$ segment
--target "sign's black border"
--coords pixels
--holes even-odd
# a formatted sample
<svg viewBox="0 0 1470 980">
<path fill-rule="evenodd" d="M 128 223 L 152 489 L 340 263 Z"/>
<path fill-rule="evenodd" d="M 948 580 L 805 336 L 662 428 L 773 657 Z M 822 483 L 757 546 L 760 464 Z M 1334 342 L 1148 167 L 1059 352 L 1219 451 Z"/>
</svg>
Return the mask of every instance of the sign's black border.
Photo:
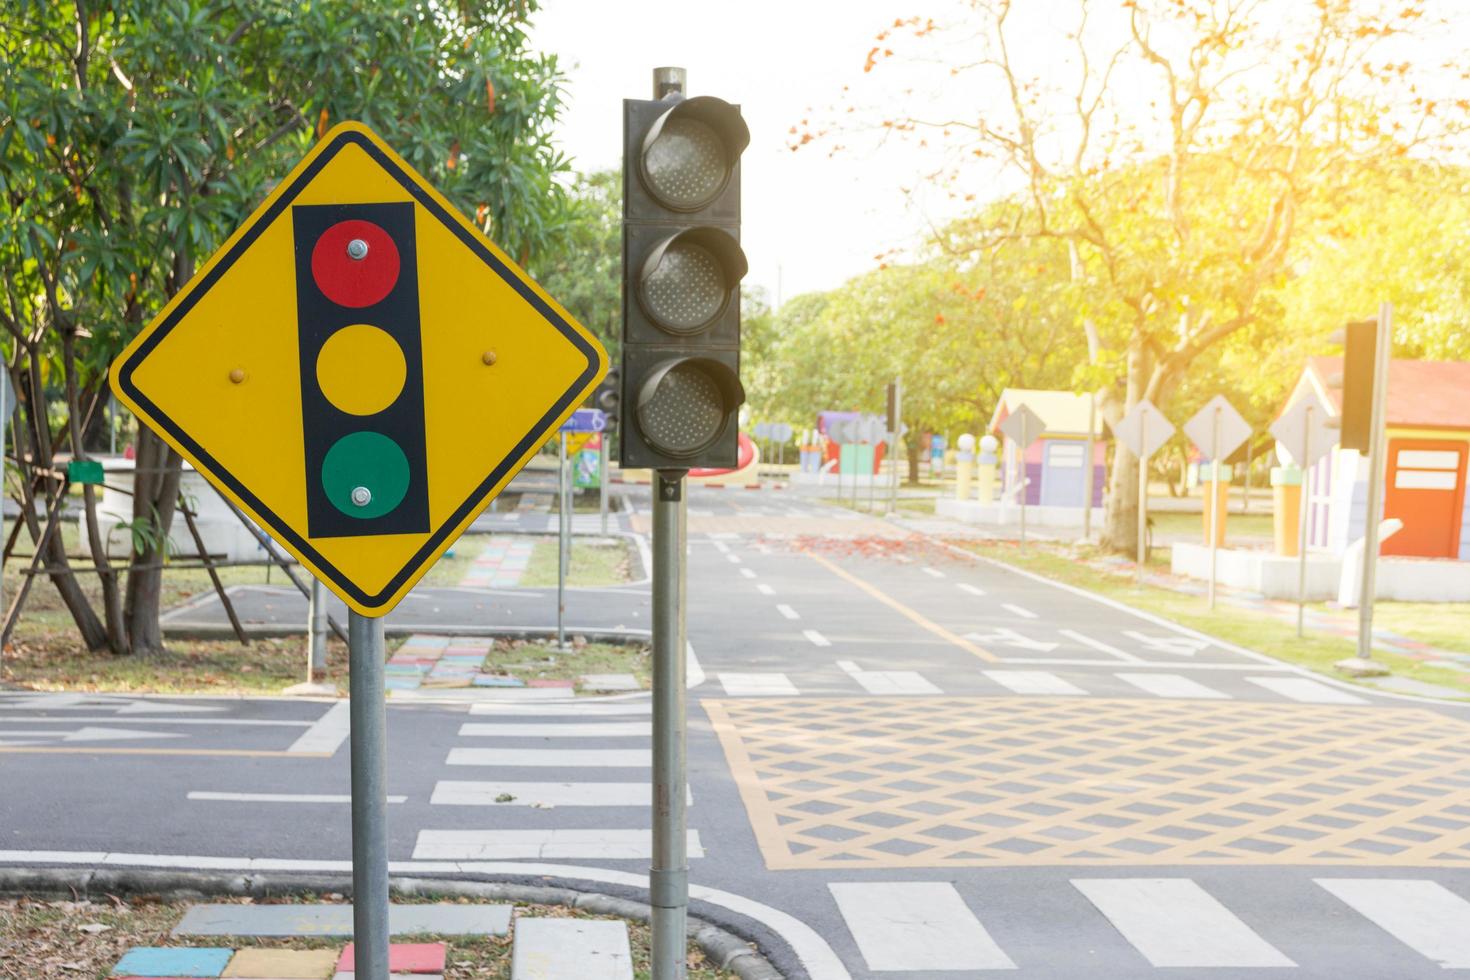
<svg viewBox="0 0 1470 980">
<path fill-rule="evenodd" d="M 118 369 L 119 386 L 203 466 L 208 475 L 223 483 L 267 523 L 274 534 L 284 539 L 365 608 L 381 608 L 464 520 L 489 501 L 486 496 L 524 454 L 550 437 L 556 420 L 594 378 L 599 361 L 595 347 L 568 323 L 415 181 L 362 133 L 351 131 L 339 134 L 249 228 Z M 293 201 L 314 177 L 349 143 L 361 147 L 421 205 L 437 218 L 588 359 L 587 368 L 526 435 L 378 593 L 369 594 L 361 589 L 275 514 L 139 390 L 132 377 L 135 370 L 201 298 Z"/>
</svg>

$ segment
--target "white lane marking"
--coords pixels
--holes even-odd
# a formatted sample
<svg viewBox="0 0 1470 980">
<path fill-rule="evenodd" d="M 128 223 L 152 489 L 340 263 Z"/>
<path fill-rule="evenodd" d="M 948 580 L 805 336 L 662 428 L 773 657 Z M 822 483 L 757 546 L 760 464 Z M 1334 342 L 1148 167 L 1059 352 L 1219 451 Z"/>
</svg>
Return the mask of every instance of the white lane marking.
<svg viewBox="0 0 1470 980">
<path fill-rule="evenodd" d="M 104 864 L 111 866 L 206 868 L 242 872 L 290 871 L 295 872 L 341 873 L 353 870 L 349 861 L 84 852 L 0 850 L 0 864 L 29 863 L 90 866 Z M 825 939 L 814 929 L 788 913 L 730 892 L 690 883 L 690 897 L 717 906 L 766 925 L 788 943 L 812 980 L 851 980 L 851 976 Z M 389 861 L 390 874 L 460 873 L 497 876 L 526 875 L 594 882 L 647 890 L 647 872 L 635 873 L 588 866 L 546 863 L 410 861 Z"/>
<path fill-rule="evenodd" d="M 1292 967 L 1296 965 L 1191 879 L 1124 878 L 1120 879 L 1072 879 L 1072 883 L 1153 966 L 1196 968 L 1229 967 Z"/>
<path fill-rule="evenodd" d="M 558 716 L 608 716 L 638 714 L 651 714 L 651 701 L 629 701 L 606 703 L 581 703 L 549 705 L 485 702 L 472 703 L 468 714 L 476 716 L 533 716 L 537 717 Z"/>
<path fill-rule="evenodd" d="M 739 555 L 732 553 L 728 553 L 726 556 L 727 561 L 733 564 L 741 564 L 742 560 Z"/>
<path fill-rule="evenodd" d="M 777 604 L 776 608 L 784 618 L 791 620 L 795 620 L 800 618 L 799 614 L 790 605 L 784 604 Z"/>
<path fill-rule="evenodd" d="M 946 578 L 945 573 L 937 569 L 930 566 L 923 566 L 921 569 L 924 573 L 934 578 Z"/>
<path fill-rule="evenodd" d="M 1036 613 L 1015 604 L 1002 603 L 1001 608 L 1005 609 L 1013 614 L 1022 618 L 1031 619 L 1038 618 Z"/>
<path fill-rule="evenodd" d="M 985 675 L 1016 693 L 1024 695 L 1086 695 L 1084 690 L 1049 672 L 1024 670 L 985 670 Z"/>
<path fill-rule="evenodd" d="M 446 765 L 469 766 L 535 767 L 571 767 L 590 768 L 613 767 L 651 767 L 651 750 L 641 749 L 597 750 L 478 748 L 452 748 L 446 760 Z"/>
<path fill-rule="evenodd" d="M 560 828 L 524 830 L 420 830 L 413 854 L 414 859 L 462 860 L 539 858 L 647 859 L 651 857 L 652 836 L 649 830 Z M 688 830 L 688 857 L 695 858 L 704 857 L 697 830 Z"/>
<path fill-rule="evenodd" d="M 627 737 L 647 737 L 651 735 L 651 727 L 648 721 L 629 722 L 569 723 L 463 723 L 458 734 L 463 737 L 472 736 L 551 738 L 559 737 L 582 738 Z"/>
<path fill-rule="evenodd" d="M 742 567 L 738 570 L 742 576 L 748 579 L 753 579 L 757 577 L 757 573 L 748 567 Z"/>
<path fill-rule="evenodd" d="M 1132 654 L 1071 629 L 1058 629 L 1060 634 L 1078 643 L 1108 654 L 1126 662 L 1135 663 L 1141 663 L 1142 659 Z"/>
<path fill-rule="evenodd" d="M 827 884 L 870 971 L 887 971 L 1013 969 L 1016 965 L 999 947 L 964 902 L 955 887 L 947 882 L 848 882 Z"/>
<path fill-rule="evenodd" d="M 347 740 L 350 730 L 350 703 L 345 699 L 334 704 L 286 750 L 290 754 L 320 753 L 333 754 Z"/>
<path fill-rule="evenodd" d="M 1164 673 L 1117 673 L 1118 678 L 1148 693 L 1164 698 L 1203 699 L 1229 699 L 1228 695 L 1181 675 Z"/>
<path fill-rule="evenodd" d="M 310 727 L 314 722 L 301 720 L 273 720 L 201 718 L 141 718 L 130 722 L 172 726 L 181 725 L 232 726 L 267 726 Z M 62 716 L 51 718 L 38 718 L 27 715 L 0 715 L 0 723 L 64 724 L 81 722 L 118 723 L 118 716 Z"/>
<path fill-rule="evenodd" d="M 441 780 L 436 783 L 429 801 L 431 805 L 484 806 L 629 806 L 648 807 L 652 798 L 651 784 L 644 782 L 542 782 Z M 692 791 L 688 791 L 687 800 L 692 805 Z"/>
<path fill-rule="evenodd" d="M 986 596 L 986 591 L 968 583 L 961 582 L 956 584 L 957 588 L 973 596 Z"/>
<path fill-rule="evenodd" d="M 1258 673 L 1267 669 L 1285 673 L 1296 673 L 1298 668 L 1285 664 L 1265 665 L 1246 663 L 1205 663 L 1149 661 L 1130 662 L 1130 666 L 1138 668 L 1158 668 L 1174 671 L 1225 671 Z M 1097 667 L 1101 662 L 1095 659 L 1029 657 L 1001 658 L 999 662 L 1032 665 Z"/>
<path fill-rule="evenodd" d="M 791 696 L 799 693 L 795 686 L 784 673 L 719 673 L 719 679 L 727 695 L 738 696 L 754 695 L 758 696 L 771 695 Z"/>
<path fill-rule="evenodd" d="M 1295 701 L 1306 703 L 1335 704 L 1365 704 L 1365 700 L 1347 692 L 1335 689 L 1307 678 L 1295 677 L 1246 677 L 1249 682 Z"/>
<path fill-rule="evenodd" d="M 320 803 L 347 804 L 351 802 L 351 796 L 338 794 L 285 794 L 263 793 L 241 793 L 202 791 L 190 791 L 187 795 L 187 800 L 209 801 L 288 803 Z M 407 796 L 391 795 L 386 798 L 388 803 L 401 804 L 406 802 Z"/>
<path fill-rule="evenodd" d="M 813 629 L 805 629 L 802 634 L 811 642 L 818 647 L 826 647 L 831 646 L 830 641 L 818 631 Z"/>
<path fill-rule="evenodd" d="M 1209 641 L 1188 636 L 1175 635 L 1163 636 L 1152 635 L 1133 630 L 1125 630 L 1124 635 L 1156 652 L 1185 656 L 1192 656 L 1211 645 Z"/>
<path fill-rule="evenodd" d="M 103 741 L 122 741 L 142 739 L 175 738 L 185 737 L 182 733 L 160 732 L 116 728 L 85 726 L 73 731 L 37 729 L 13 730 L 0 730 L 0 736 L 49 741 L 78 742 Z"/>
<path fill-rule="evenodd" d="M 1470 903 L 1434 880 L 1364 879 L 1315 879 L 1316 883 L 1397 939 L 1445 969 L 1470 968 Z"/>
<path fill-rule="evenodd" d="M 758 583 L 756 586 L 757 590 L 762 594 L 767 596 L 771 596 L 775 594 L 775 590 L 769 585 L 765 583 Z"/>
<path fill-rule="evenodd" d="M 722 554 L 730 554 L 730 547 L 721 540 L 716 539 L 712 541 L 714 548 Z"/>
</svg>

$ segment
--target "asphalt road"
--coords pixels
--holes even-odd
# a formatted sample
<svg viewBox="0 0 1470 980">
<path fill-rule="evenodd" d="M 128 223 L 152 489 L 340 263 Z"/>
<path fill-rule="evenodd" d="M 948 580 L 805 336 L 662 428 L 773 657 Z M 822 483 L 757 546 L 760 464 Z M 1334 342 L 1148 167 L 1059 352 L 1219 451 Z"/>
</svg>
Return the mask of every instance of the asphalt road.
<svg viewBox="0 0 1470 980">
<path fill-rule="evenodd" d="M 1117 606 L 962 554 L 905 529 L 781 492 L 695 490 L 690 494 L 689 637 L 696 658 L 689 719 L 691 866 L 698 911 L 758 934 L 791 976 L 943 978 L 1006 969 L 1031 977 L 1253 976 L 1266 969 L 1303 977 L 1423 978 L 1470 965 L 1470 724 L 1466 708 L 1371 692 L 1303 673 Z M 0 862 L 278 869 L 344 867 L 349 852 L 345 704 L 280 700 L 126 698 L 0 693 Z M 391 860 L 401 869 L 575 880 L 609 891 L 634 890 L 647 865 L 647 697 L 389 703 Z M 395 617 L 404 629 L 455 633 L 507 623 L 546 625 L 548 590 L 455 590 L 416 593 Z M 646 630 L 646 584 L 572 594 L 573 619 L 590 628 Z M 263 623 L 300 621 L 290 595 L 241 594 L 247 617 Z M 647 532 L 647 497 L 635 491 L 620 530 Z M 216 613 L 204 602 L 174 618 L 200 625 Z M 535 514 L 499 522 L 535 531 Z"/>
</svg>

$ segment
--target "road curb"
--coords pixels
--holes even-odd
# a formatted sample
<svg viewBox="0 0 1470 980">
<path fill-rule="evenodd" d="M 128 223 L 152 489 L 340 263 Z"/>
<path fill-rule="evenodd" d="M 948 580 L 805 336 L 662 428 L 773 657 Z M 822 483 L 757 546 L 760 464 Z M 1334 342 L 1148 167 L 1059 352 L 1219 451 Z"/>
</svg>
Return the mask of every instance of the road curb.
<svg viewBox="0 0 1470 980">
<path fill-rule="evenodd" d="M 168 870 L 22 868 L 0 867 L 0 894 L 58 894 L 70 897 L 140 894 L 155 895 L 170 901 L 187 901 L 222 896 L 263 898 L 305 893 L 334 892 L 351 895 L 350 875 L 240 875 Z M 552 883 L 531 885 L 508 882 L 417 876 L 390 876 L 390 892 L 397 897 L 439 895 L 563 906 L 589 912 L 646 922 L 651 920 L 651 907 L 639 901 Z M 778 972 L 759 950 L 755 939 L 742 937 L 729 927 L 690 915 L 686 932 L 711 962 L 738 975 L 743 980 L 782 980 L 786 975 Z"/>
</svg>

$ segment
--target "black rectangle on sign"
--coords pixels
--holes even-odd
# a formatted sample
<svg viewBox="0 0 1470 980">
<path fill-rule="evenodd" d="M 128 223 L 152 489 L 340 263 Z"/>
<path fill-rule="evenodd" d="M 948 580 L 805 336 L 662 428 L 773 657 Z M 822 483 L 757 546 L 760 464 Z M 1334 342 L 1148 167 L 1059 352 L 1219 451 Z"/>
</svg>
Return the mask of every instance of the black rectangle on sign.
<svg viewBox="0 0 1470 980">
<path fill-rule="evenodd" d="M 423 363 L 413 206 L 412 202 L 339 205 L 298 205 L 291 208 L 294 233 L 305 474 L 309 538 L 428 533 L 429 527 Z M 401 389 L 380 409 L 361 415 L 334 402 L 318 381 L 318 360 L 327 341 L 343 328 L 361 324 L 377 328 L 396 341 L 406 368 Z M 386 235 L 396 253 L 396 278 L 381 298 L 373 291 L 353 293 L 350 305 L 334 301 L 327 293 L 343 287 L 341 280 L 329 281 L 325 291 L 317 276 L 330 269 L 342 244 L 329 237 L 332 253 L 319 259 L 314 271 L 313 256 L 320 240 L 340 222 L 366 221 Z M 324 466 L 334 446 L 353 436 L 334 457 L 335 473 L 341 474 L 343 462 L 364 467 L 364 486 L 380 479 L 393 489 L 359 508 L 344 500 L 341 481 L 330 488 L 324 481 Z M 390 448 L 385 457 L 354 452 L 361 445 L 385 447 L 390 443 L 403 453 L 401 459 Z M 393 473 L 381 477 L 382 457 L 389 459 Z M 401 493 L 401 498 L 385 512 L 382 504 Z M 391 252 L 381 245 L 373 261 Z"/>
</svg>

